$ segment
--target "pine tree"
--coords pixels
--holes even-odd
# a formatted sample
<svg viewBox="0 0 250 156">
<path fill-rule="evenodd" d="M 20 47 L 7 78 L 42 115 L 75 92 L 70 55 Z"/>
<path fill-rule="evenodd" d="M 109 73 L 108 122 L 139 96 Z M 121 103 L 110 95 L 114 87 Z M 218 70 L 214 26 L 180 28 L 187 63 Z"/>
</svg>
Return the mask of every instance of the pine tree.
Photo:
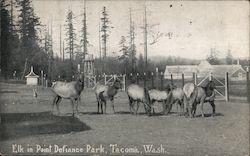
<svg viewBox="0 0 250 156">
<path fill-rule="evenodd" d="M 138 61 L 138 69 L 136 70 L 141 71 L 140 73 L 142 74 L 142 71 L 144 71 L 144 66 L 145 68 L 144 62 L 145 64 L 143 57 L 144 56 L 140 53 Z"/>
<path fill-rule="evenodd" d="M 73 64 L 74 56 L 75 52 L 74 49 L 76 46 L 75 42 L 76 38 L 76 35 L 74 31 L 75 31 L 73 24 L 73 14 L 72 10 L 69 10 L 67 15 L 66 24 L 67 22 L 66 27 L 66 31 L 67 29 L 66 36 L 66 43 L 67 41 L 66 47 L 65 49 L 68 54 L 69 52 L 70 60 L 70 64 L 71 68 L 70 66 L 71 72 L 70 70 L 71 75 L 74 75 L 74 68 Z"/>
<path fill-rule="evenodd" d="M 11 32 L 10 15 L 8 10 L 7 9 L 8 3 L 7 5 L 5 0 L 3 0 L 0 2 L 1 12 L 1 47 L 1 57 L 0 61 L 1 67 L 1 71 L 3 74 L 4 78 L 7 78 L 8 74 L 9 66 L 9 62 L 11 54 L 11 48 L 10 46 Z"/>
<path fill-rule="evenodd" d="M 135 28 L 133 20 L 132 22 L 131 7 L 130 9 L 130 28 L 129 35 L 130 39 L 129 52 L 129 58 L 132 69 L 132 72 L 135 72 L 136 60 L 136 52 L 135 37 Z"/>
<path fill-rule="evenodd" d="M 120 45 L 121 50 L 120 48 L 121 55 L 119 56 L 119 60 L 123 62 L 124 64 L 124 71 L 125 75 L 127 73 L 127 69 L 129 61 L 129 54 L 128 47 L 126 45 L 126 40 L 124 36 L 121 36 Z"/>
<path fill-rule="evenodd" d="M 73 24 L 73 14 L 72 10 L 69 10 L 67 15 L 66 24 L 67 22 L 66 27 L 66 31 L 67 29 L 66 36 L 67 36 L 66 39 L 67 43 L 66 46 L 66 50 L 68 54 L 69 52 L 70 60 L 71 62 L 74 58 L 74 49 L 75 45 L 76 35 L 74 31 L 75 31 Z"/>
<path fill-rule="evenodd" d="M 101 35 L 103 46 L 102 45 L 103 49 L 103 70 L 101 70 L 105 72 L 106 70 L 107 49 L 107 39 L 109 35 L 109 30 L 110 26 L 109 25 L 110 23 L 106 9 L 106 7 L 103 7 L 101 22 L 102 22 L 101 31 L 102 34 Z"/>
<path fill-rule="evenodd" d="M 33 60 L 36 56 L 39 51 L 40 53 L 40 48 L 38 44 L 39 39 L 37 35 L 37 30 L 38 26 L 40 26 L 39 18 L 35 15 L 34 10 L 31 6 L 31 0 L 17 0 L 18 8 L 18 10 L 20 13 L 18 17 L 19 17 L 18 25 L 19 27 L 20 41 L 20 49 L 19 53 L 20 55 L 20 59 L 23 65 L 21 66 L 26 66 L 24 64 L 28 63 L 27 62 L 26 60 L 29 60 L 32 64 L 36 62 Z M 26 68 L 24 67 L 24 72 L 23 70 L 22 78 L 24 78 L 24 76 L 26 73 Z"/>
</svg>

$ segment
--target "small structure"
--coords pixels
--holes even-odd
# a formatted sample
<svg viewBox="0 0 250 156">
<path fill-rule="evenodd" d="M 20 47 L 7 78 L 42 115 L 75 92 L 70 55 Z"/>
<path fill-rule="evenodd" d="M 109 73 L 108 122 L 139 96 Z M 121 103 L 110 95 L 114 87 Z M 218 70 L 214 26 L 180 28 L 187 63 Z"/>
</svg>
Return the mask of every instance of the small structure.
<svg viewBox="0 0 250 156">
<path fill-rule="evenodd" d="M 92 87 L 94 86 L 96 81 L 96 77 L 94 75 L 94 59 L 92 54 L 87 54 L 86 56 L 85 54 L 85 59 L 83 60 L 84 64 L 84 70 L 83 72 L 85 76 L 85 78 L 84 82 L 87 83 L 84 85 L 88 87 Z"/>
<path fill-rule="evenodd" d="M 94 73 L 94 60 L 93 55 L 89 54 L 87 54 L 86 56 L 85 54 L 84 67 L 84 74 L 87 75 L 93 75 Z"/>
<path fill-rule="evenodd" d="M 35 74 L 33 70 L 33 66 L 31 66 L 31 70 L 29 74 L 25 76 L 26 80 L 26 84 L 29 85 L 38 85 L 38 80 L 39 76 Z"/>
</svg>

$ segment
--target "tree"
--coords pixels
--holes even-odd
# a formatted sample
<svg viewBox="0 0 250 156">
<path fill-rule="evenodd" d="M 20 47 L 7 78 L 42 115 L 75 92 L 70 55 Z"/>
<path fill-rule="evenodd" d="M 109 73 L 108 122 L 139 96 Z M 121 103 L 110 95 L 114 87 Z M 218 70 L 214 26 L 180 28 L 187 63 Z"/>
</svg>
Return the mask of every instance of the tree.
<svg viewBox="0 0 250 156">
<path fill-rule="evenodd" d="M 8 5 L 5 0 L 4 0 L 0 2 L 1 12 L 1 64 L 1 72 L 2 72 L 5 79 L 6 79 L 8 75 L 9 66 L 8 62 L 9 63 L 11 52 L 10 41 L 11 35 L 10 31 L 11 29 L 10 20 L 10 16 L 9 12 L 6 8 Z"/>
<path fill-rule="evenodd" d="M 129 34 L 130 40 L 130 44 L 128 49 L 129 53 L 129 57 L 130 63 L 132 67 L 132 72 L 135 72 L 136 60 L 136 52 L 135 37 L 135 28 L 133 20 L 132 22 L 131 7 L 130 10 L 130 29 Z"/>
<path fill-rule="evenodd" d="M 141 71 L 140 73 L 142 74 L 142 71 L 144 71 L 144 66 L 145 68 L 144 63 L 143 55 L 140 53 L 138 61 L 138 69 L 136 70 Z"/>
<path fill-rule="evenodd" d="M 73 14 L 72 10 L 69 10 L 67 15 L 66 24 L 67 22 L 66 27 L 67 32 L 66 33 L 66 39 L 67 43 L 66 48 L 67 53 L 69 53 L 70 57 L 70 63 L 71 75 L 74 75 L 74 68 L 73 64 L 74 54 L 74 47 L 76 46 L 75 42 L 76 38 L 76 35 L 74 31 L 75 31 L 73 24 Z"/>
<path fill-rule="evenodd" d="M 105 73 L 106 69 L 106 63 L 107 51 L 106 53 L 107 49 L 107 39 L 109 35 L 108 31 L 110 27 L 109 24 L 110 23 L 106 9 L 106 7 L 103 7 L 102 15 L 101 20 L 102 24 L 101 29 L 101 34 L 102 32 L 101 36 L 103 44 L 103 64 L 104 62 L 103 67 L 104 68 L 103 70 Z"/>
<path fill-rule="evenodd" d="M 123 62 L 124 64 L 124 73 L 127 74 L 127 68 L 129 60 L 128 61 L 129 57 L 129 53 L 128 48 L 126 45 L 126 40 L 124 36 L 121 36 L 120 45 L 120 49 L 121 47 L 120 52 L 123 53 L 119 56 L 119 60 Z"/>
<path fill-rule="evenodd" d="M 40 52 L 41 52 L 41 50 L 38 44 L 39 39 L 37 35 L 37 27 L 40 26 L 39 18 L 34 14 L 34 10 L 31 6 L 31 1 L 29 0 L 17 0 L 18 7 L 19 9 L 18 10 L 20 13 L 18 17 L 19 17 L 18 25 L 19 27 L 20 41 L 20 48 L 19 52 L 20 56 L 20 59 L 23 65 L 24 64 L 26 64 L 28 59 L 32 64 L 35 63 L 32 58 L 36 57 L 37 53 Z M 23 79 L 26 72 L 26 66 L 24 65 L 24 70 L 22 76 Z"/>
<path fill-rule="evenodd" d="M 87 34 L 88 36 L 87 31 L 87 26 L 86 21 L 87 23 L 86 14 L 86 8 L 84 5 L 84 11 L 83 15 L 84 17 L 82 21 L 82 25 L 83 23 L 81 30 L 81 34 L 80 47 L 83 53 L 82 54 L 82 58 L 85 59 L 85 55 L 88 53 L 87 48 L 89 42 L 88 41 Z M 86 6 L 86 3 L 85 4 Z"/>
</svg>

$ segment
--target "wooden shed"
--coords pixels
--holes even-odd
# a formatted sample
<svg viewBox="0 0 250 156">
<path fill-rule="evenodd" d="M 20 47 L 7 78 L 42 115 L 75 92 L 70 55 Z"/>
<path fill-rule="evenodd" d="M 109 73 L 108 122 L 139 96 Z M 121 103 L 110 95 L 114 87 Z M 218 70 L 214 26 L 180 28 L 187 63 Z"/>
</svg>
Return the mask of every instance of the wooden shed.
<svg viewBox="0 0 250 156">
<path fill-rule="evenodd" d="M 33 70 L 33 66 L 31 66 L 31 70 L 29 74 L 25 76 L 26 80 L 26 84 L 29 85 L 38 85 L 38 80 L 39 76 L 35 74 Z"/>
</svg>

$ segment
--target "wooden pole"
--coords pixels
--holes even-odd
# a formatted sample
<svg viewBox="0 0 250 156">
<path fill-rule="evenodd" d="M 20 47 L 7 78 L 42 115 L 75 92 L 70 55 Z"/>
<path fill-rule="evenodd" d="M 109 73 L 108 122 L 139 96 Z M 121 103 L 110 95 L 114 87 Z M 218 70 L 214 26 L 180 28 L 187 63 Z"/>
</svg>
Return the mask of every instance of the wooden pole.
<svg viewBox="0 0 250 156">
<path fill-rule="evenodd" d="M 171 72 L 171 85 L 173 85 L 173 76 Z"/>
<path fill-rule="evenodd" d="M 144 71 L 144 89 L 146 86 L 146 73 Z"/>
<path fill-rule="evenodd" d="M 136 74 L 137 84 L 139 84 L 139 73 Z"/>
<path fill-rule="evenodd" d="M 123 90 L 125 91 L 127 83 L 126 82 L 126 74 L 124 74 L 123 77 Z"/>
<path fill-rule="evenodd" d="M 152 84 L 152 88 L 154 88 L 154 73 L 152 71 L 151 76 Z"/>
<path fill-rule="evenodd" d="M 160 77 L 161 75 L 161 89 L 163 89 L 163 73 L 162 71 Z"/>
<path fill-rule="evenodd" d="M 225 100 L 228 101 L 229 101 L 229 89 L 228 76 L 228 72 L 226 72 L 225 77 Z"/>
<path fill-rule="evenodd" d="M 106 86 L 106 76 L 104 72 L 104 82 Z"/>
<path fill-rule="evenodd" d="M 182 73 L 182 87 L 183 87 L 185 82 L 184 81 L 184 73 Z"/>
</svg>

